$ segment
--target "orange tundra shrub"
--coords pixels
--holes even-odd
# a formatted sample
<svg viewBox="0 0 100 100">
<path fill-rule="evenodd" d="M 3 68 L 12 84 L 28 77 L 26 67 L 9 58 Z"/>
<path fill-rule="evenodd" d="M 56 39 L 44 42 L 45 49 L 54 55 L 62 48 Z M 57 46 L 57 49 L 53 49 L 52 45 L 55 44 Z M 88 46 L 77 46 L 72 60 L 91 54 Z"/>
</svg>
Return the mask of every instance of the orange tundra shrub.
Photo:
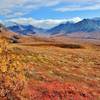
<svg viewBox="0 0 100 100">
<path fill-rule="evenodd" d="M 25 81 L 24 70 L 24 66 L 23 68 L 24 64 L 22 62 L 20 65 L 20 57 L 17 55 L 13 53 L 12 52 L 12 51 L 8 49 L 9 47 L 9 42 L 4 38 L 0 38 L 0 100 L 4 100 L 2 99 L 9 100 L 17 100 L 17 99 L 19 100 L 20 97 L 20 99 L 22 98 L 21 93 L 24 87 Z"/>
<path fill-rule="evenodd" d="M 64 83 L 57 81 L 53 81 L 55 82 L 51 82 L 41 83 L 34 86 L 30 81 L 26 90 L 28 91 L 27 97 L 29 97 L 29 100 L 99 100 L 96 98 L 98 97 L 91 93 L 93 92 L 93 91 L 84 87 L 83 88 L 77 84 L 68 83 Z"/>
</svg>

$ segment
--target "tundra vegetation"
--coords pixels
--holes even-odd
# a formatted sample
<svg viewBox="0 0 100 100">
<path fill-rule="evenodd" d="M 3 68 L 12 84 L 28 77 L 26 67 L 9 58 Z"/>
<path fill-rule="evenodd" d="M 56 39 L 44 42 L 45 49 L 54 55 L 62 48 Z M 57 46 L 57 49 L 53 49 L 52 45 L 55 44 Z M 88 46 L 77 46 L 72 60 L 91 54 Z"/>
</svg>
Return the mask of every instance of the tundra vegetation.
<svg viewBox="0 0 100 100">
<path fill-rule="evenodd" d="M 12 43 L 10 39 L 4 37 L 0 37 L 0 100 L 99 100 L 100 98 L 100 51 L 97 47 L 97 49 L 92 48 L 88 49 L 84 48 L 79 48 L 81 46 L 77 46 L 75 47 L 79 47 L 77 49 L 73 49 L 75 46 L 71 45 L 71 48 L 65 48 L 65 46 L 60 44 L 60 47 L 58 44 L 57 46 L 53 45 L 47 45 L 37 46 L 21 44 L 16 44 Z M 69 44 L 68 47 L 70 47 Z"/>
</svg>

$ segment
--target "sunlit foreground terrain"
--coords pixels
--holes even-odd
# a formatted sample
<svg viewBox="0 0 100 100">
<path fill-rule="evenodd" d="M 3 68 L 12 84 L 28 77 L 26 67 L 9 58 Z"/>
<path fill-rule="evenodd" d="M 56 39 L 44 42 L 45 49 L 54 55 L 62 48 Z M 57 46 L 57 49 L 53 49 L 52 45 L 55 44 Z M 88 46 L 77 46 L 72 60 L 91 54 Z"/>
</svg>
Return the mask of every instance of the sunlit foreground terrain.
<svg viewBox="0 0 100 100">
<path fill-rule="evenodd" d="M 70 39 L 65 41 L 65 39 L 57 38 L 53 38 L 46 40 L 47 39 L 35 38 L 26 37 L 22 38 L 16 38 L 17 43 L 13 43 L 13 40 L 4 37 L 0 37 L 0 100 L 100 100 L 100 46 L 99 42 L 92 43 L 87 41 L 85 44 L 85 42 L 81 43 L 81 41 L 77 42 L 78 41 L 73 41 L 73 44 Z M 57 43 L 56 40 L 60 40 Z"/>
</svg>

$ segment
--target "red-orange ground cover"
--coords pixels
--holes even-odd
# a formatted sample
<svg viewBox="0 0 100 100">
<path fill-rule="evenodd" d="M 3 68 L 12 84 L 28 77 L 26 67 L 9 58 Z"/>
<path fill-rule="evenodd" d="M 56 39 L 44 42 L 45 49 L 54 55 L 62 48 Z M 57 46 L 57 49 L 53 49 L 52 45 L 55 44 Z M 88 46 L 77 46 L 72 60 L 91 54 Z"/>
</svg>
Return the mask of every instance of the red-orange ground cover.
<svg viewBox="0 0 100 100">
<path fill-rule="evenodd" d="M 67 83 L 63 83 L 56 81 L 48 83 L 42 83 L 35 85 L 30 82 L 28 84 L 27 90 L 26 88 L 28 95 L 27 93 L 27 97 L 30 99 L 28 100 L 97 100 L 96 95 L 93 94 L 93 91 L 85 87 L 81 86 L 77 84 Z"/>
</svg>

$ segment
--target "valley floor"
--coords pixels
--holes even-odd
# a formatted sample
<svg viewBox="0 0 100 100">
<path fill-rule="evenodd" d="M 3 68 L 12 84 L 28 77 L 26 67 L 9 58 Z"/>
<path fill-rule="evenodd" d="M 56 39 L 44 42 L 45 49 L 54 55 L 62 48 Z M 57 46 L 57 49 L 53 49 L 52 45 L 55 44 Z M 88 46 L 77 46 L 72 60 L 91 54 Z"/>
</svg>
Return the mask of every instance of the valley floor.
<svg viewBox="0 0 100 100">
<path fill-rule="evenodd" d="M 86 42 L 76 39 L 78 40 L 72 39 L 68 39 L 56 37 L 57 38 L 50 38 L 49 41 L 31 38 L 35 41 L 30 42 L 27 39 L 25 42 L 20 40 L 22 42 L 20 43 L 14 43 L 16 44 L 10 43 L 9 45 L 9 49 L 10 49 L 12 54 L 14 54 L 19 57 L 20 60 L 16 60 L 20 63 L 16 66 L 23 66 L 25 67 L 19 71 L 23 70 L 23 74 L 21 71 L 21 75 L 24 80 L 25 86 L 21 92 L 21 95 L 18 95 L 17 96 L 14 90 L 14 96 L 12 95 L 11 94 L 12 98 L 15 98 L 14 100 L 19 100 L 21 99 L 16 99 L 18 98 L 22 98 L 21 100 L 98 100 L 100 99 L 100 47 L 99 40 L 95 42 L 95 41 L 91 43 L 92 42 L 86 41 Z M 24 39 L 21 40 L 25 40 L 25 37 Z M 9 100 L 13 100 L 14 99 L 11 99 Z M 5 97 L 6 98 L 7 94 Z"/>
</svg>

